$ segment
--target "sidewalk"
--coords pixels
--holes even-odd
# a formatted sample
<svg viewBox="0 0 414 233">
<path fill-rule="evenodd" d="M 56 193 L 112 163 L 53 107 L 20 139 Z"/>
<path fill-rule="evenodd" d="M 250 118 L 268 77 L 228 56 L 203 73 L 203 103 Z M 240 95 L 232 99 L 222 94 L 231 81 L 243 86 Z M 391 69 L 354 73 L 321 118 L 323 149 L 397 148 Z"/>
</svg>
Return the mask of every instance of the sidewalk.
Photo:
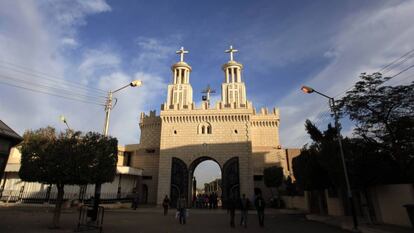
<svg viewBox="0 0 414 233">
<path fill-rule="evenodd" d="M 348 216 L 325 216 L 309 214 L 306 215 L 306 219 L 313 221 L 321 222 L 329 225 L 338 227 L 345 230 L 353 231 L 353 225 L 352 218 Z M 359 221 L 358 230 L 363 233 L 413 233 L 413 229 L 409 228 L 402 227 L 390 225 L 379 224 L 377 225 L 365 223 L 364 221 Z"/>
</svg>

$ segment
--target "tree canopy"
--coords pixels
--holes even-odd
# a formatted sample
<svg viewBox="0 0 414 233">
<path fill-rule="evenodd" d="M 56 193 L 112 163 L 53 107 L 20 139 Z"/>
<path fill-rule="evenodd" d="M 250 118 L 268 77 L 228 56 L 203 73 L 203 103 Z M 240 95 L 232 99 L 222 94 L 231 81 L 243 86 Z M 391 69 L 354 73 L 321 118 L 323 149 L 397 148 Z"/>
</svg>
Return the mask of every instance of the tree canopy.
<svg viewBox="0 0 414 233">
<path fill-rule="evenodd" d="M 22 180 L 32 182 L 38 182 L 46 184 L 55 184 L 58 191 L 53 223 L 53 227 L 59 227 L 60 211 L 63 199 L 65 185 L 81 185 L 91 183 L 103 183 L 113 181 L 116 174 L 117 152 L 117 139 L 97 133 L 90 132 L 84 135 L 80 132 L 74 132 L 69 130 L 63 133 L 58 134 L 54 128 L 50 127 L 46 127 L 33 131 L 26 131 L 23 137 L 24 139 L 21 146 L 21 167 L 19 171 L 19 175 Z"/>
<path fill-rule="evenodd" d="M 35 131 L 28 131 L 23 135 L 24 139 L 21 150 L 22 153 L 21 166 L 19 174 L 22 180 L 50 184 L 89 184 L 111 182 L 115 177 L 117 158 L 117 139 L 103 136 L 102 134 L 91 132 L 83 135 L 79 132 L 68 131 L 64 133 L 57 134 L 54 128 L 48 127 L 39 129 Z"/>
<path fill-rule="evenodd" d="M 395 163 L 400 167 L 401 182 L 414 182 L 414 82 L 408 85 L 387 86 L 385 84 L 391 77 L 385 77 L 380 73 L 367 74 L 363 73 L 360 77 L 361 79 L 342 99 L 338 100 L 338 106 L 346 116 L 356 123 L 354 133 L 365 140 L 373 148 L 379 153 L 385 153 L 390 155 Z"/>
</svg>

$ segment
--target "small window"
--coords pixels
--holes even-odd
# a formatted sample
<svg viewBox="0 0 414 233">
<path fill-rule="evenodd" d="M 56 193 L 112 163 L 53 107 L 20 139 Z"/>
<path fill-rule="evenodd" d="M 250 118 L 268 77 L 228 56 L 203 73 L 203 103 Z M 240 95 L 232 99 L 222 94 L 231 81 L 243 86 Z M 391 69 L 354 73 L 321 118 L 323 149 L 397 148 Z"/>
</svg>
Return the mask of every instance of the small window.
<svg viewBox="0 0 414 233">
<path fill-rule="evenodd" d="M 205 126 L 202 126 L 202 128 L 201 133 L 204 134 L 205 134 Z"/>
<path fill-rule="evenodd" d="M 259 181 L 263 180 L 263 175 L 254 175 L 254 181 Z"/>
<path fill-rule="evenodd" d="M 238 131 L 236 130 L 233 131 L 235 132 L 233 133 L 238 134 Z"/>
<path fill-rule="evenodd" d="M 148 153 L 155 153 L 155 149 L 151 148 L 144 150 Z"/>
<path fill-rule="evenodd" d="M 207 126 L 207 134 L 211 134 L 212 133 L 211 126 Z"/>
<path fill-rule="evenodd" d="M 174 130 L 174 134 L 177 134 L 177 132 L 178 131 Z"/>
</svg>

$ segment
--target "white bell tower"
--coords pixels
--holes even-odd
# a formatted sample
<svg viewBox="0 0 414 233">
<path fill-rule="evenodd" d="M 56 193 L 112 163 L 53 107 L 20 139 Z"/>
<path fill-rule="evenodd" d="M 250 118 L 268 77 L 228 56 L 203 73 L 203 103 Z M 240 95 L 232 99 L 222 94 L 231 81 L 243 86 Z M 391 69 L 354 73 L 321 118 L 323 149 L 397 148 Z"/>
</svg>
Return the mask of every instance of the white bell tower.
<svg viewBox="0 0 414 233">
<path fill-rule="evenodd" d="M 222 96 L 221 101 L 222 107 L 227 108 L 247 108 L 246 88 L 244 82 L 242 82 L 241 71 L 243 69 L 243 65 L 233 60 L 234 53 L 239 52 L 230 45 L 230 48 L 224 52 L 230 54 L 230 60 L 222 66 L 222 68 L 225 74 L 225 79 L 222 85 Z"/>
<path fill-rule="evenodd" d="M 184 54 L 188 53 L 182 46 L 181 49 L 175 52 L 180 55 L 180 61 L 176 63 L 171 67 L 173 74 L 173 83 L 168 85 L 167 102 L 165 108 L 166 110 L 173 109 L 191 109 L 193 102 L 193 91 L 191 86 L 189 82 L 190 74 L 192 69 L 184 60 Z"/>
</svg>

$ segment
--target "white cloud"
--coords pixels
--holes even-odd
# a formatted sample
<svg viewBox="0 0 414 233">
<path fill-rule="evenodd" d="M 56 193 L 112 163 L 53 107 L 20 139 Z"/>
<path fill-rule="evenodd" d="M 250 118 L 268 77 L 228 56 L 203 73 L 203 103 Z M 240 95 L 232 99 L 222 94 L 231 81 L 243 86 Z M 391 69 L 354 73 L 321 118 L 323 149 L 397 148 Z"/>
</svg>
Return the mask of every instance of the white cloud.
<svg viewBox="0 0 414 233">
<path fill-rule="evenodd" d="M 121 144 L 139 142 L 139 130 L 138 121 L 140 112 L 160 107 L 160 98 L 165 95 L 166 84 L 160 76 L 153 73 L 149 73 L 140 68 L 157 64 L 167 67 L 167 53 L 172 51 L 173 46 L 154 39 L 140 38 L 137 42 L 141 50 L 145 52 L 142 58 L 136 61 L 137 66 L 128 71 L 124 70 L 125 64 L 118 53 L 109 45 L 102 45 L 92 48 L 83 46 L 83 53 L 80 59 L 75 58 L 71 60 L 65 56 L 65 49 L 75 48 L 80 42 L 76 37 L 77 28 L 86 23 L 86 17 L 93 14 L 109 11 L 110 7 L 103 1 L 79 1 L 43 2 L 39 5 L 34 1 L 12 1 L 0 7 L 0 21 L 8 24 L 0 24 L 0 60 L 10 62 L 29 69 L 41 71 L 55 77 L 61 77 L 54 83 L 48 83 L 49 86 L 55 86 L 63 80 L 67 80 L 73 83 L 82 82 L 92 88 L 111 90 L 121 87 L 135 79 L 143 80 L 143 86 L 138 88 L 129 88 L 113 95 L 119 100 L 111 115 L 110 134 L 118 138 Z M 1 119 L 22 134 L 27 129 L 34 129 L 51 125 L 62 130 L 66 127 L 57 119 L 60 114 L 65 115 L 71 128 L 83 131 L 102 131 L 104 119 L 104 107 L 58 98 L 51 96 L 14 88 L 0 84 L 0 99 Z M 105 92 L 71 88 L 72 93 L 75 89 L 78 93 L 71 96 L 86 101 L 98 101 L 103 104 Z M 0 75 L 8 75 L 32 81 L 33 76 L 0 67 Z M 94 99 L 79 97 L 85 95 L 101 96 Z M 53 92 L 57 94 L 64 94 L 63 90 Z M 52 91 L 48 87 L 43 91 Z M 5 80 L 0 76 L 0 82 Z"/>
<path fill-rule="evenodd" d="M 87 50 L 83 55 L 83 59 L 78 69 L 81 75 L 89 76 L 95 74 L 100 71 L 106 71 L 116 69 L 118 68 L 121 62 L 120 56 L 109 50 L 105 48 L 101 48 L 99 49 L 95 49 Z"/>
<path fill-rule="evenodd" d="M 75 47 L 78 46 L 78 42 L 73 38 L 65 37 L 67 38 L 63 38 L 61 41 L 62 45 L 66 45 L 71 47 Z"/>
<path fill-rule="evenodd" d="M 181 40 L 181 35 L 172 35 L 172 36 L 165 38 L 161 40 L 153 38 L 141 37 L 136 38 L 135 43 L 137 45 L 138 49 L 137 57 L 133 59 L 132 63 L 139 69 L 154 72 L 158 72 L 160 69 L 160 67 L 167 67 L 171 64 L 166 63 L 167 58 L 171 57 L 179 47 L 178 45 Z"/>
<path fill-rule="evenodd" d="M 408 1 L 397 5 L 387 5 L 369 12 L 363 12 L 357 15 L 350 15 L 348 19 L 344 21 L 338 33 L 331 39 L 332 43 L 332 49 L 326 52 L 332 59 L 330 63 L 314 76 L 310 78 L 304 83 L 330 96 L 334 97 L 353 85 L 358 79 L 359 73 L 377 71 L 383 66 L 413 48 L 412 41 L 414 37 L 414 29 L 410 20 L 411 16 L 414 11 L 414 2 Z M 319 120 L 318 114 L 322 112 L 329 113 L 327 100 L 320 96 L 316 95 L 306 95 L 300 92 L 299 86 L 287 96 L 276 103 L 280 106 L 281 112 L 281 136 L 282 144 L 286 146 L 302 146 L 304 141 L 306 141 L 306 135 L 303 124 L 306 118 Z M 325 117 L 321 126 L 325 127 L 330 117 Z M 295 113 L 291 114 L 291 109 L 295 109 Z M 344 130 L 349 136 L 349 129 Z"/>
<path fill-rule="evenodd" d="M 107 4 L 105 0 L 64 0 L 57 2 L 52 2 L 48 1 L 40 2 L 41 7 L 44 12 L 48 14 L 48 17 L 52 18 L 54 22 L 51 22 L 61 27 L 68 27 L 75 30 L 77 29 L 72 27 L 74 26 L 86 24 L 85 16 L 89 15 L 111 11 L 111 7 Z"/>
<path fill-rule="evenodd" d="M 131 87 L 124 89 L 119 92 L 114 94 L 114 96 L 117 100 L 116 106 L 114 108 L 111 115 L 110 128 L 110 135 L 116 136 L 122 144 L 129 143 L 139 143 L 138 119 L 139 113 L 147 111 L 147 103 L 151 100 L 157 99 L 161 95 L 166 92 L 166 87 L 167 85 L 162 78 L 148 73 L 138 72 L 131 76 L 121 72 L 116 72 L 109 75 L 104 76 L 99 79 L 99 88 L 107 90 L 113 90 L 123 86 L 137 79 L 142 81 L 143 85 L 140 87 L 131 88 Z M 159 104 L 157 104 L 157 109 L 159 109 Z"/>
</svg>

